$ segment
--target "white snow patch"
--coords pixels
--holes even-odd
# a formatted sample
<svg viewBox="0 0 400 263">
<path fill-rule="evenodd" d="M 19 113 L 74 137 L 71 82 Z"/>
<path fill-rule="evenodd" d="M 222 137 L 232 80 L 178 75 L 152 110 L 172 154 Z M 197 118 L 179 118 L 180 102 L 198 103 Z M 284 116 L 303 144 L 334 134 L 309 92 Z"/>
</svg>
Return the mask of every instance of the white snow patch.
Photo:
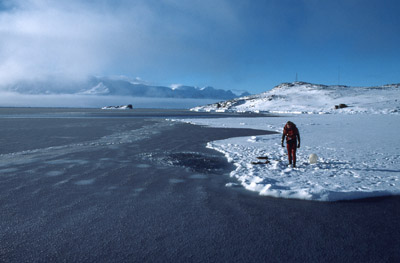
<svg viewBox="0 0 400 263">
<path fill-rule="evenodd" d="M 178 89 L 184 85 L 181 84 L 171 84 L 170 87 L 173 91 L 174 90 Z"/>
</svg>

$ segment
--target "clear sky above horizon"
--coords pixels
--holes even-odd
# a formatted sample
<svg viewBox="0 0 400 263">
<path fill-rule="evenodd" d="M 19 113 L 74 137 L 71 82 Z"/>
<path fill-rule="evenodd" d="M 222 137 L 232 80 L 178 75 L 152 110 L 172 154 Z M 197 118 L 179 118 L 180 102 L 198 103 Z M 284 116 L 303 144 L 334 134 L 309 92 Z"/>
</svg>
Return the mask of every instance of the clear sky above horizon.
<svg viewBox="0 0 400 263">
<path fill-rule="evenodd" d="M 9 84 L 19 80 L 37 80 L 51 78 L 74 80 L 90 75 L 139 77 L 144 80 L 158 85 L 182 84 L 196 86 L 211 86 L 222 89 L 247 90 L 253 94 L 268 90 L 281 83 L 297 80 L 323 84 L 340 84 L 354 86 L 372 86 L 400 82 L 400 0 L 252 0 L 131 0 L 62 0 L 58 1 L 42 0 L 0 0 L 0 85 Z"/>
</svg>

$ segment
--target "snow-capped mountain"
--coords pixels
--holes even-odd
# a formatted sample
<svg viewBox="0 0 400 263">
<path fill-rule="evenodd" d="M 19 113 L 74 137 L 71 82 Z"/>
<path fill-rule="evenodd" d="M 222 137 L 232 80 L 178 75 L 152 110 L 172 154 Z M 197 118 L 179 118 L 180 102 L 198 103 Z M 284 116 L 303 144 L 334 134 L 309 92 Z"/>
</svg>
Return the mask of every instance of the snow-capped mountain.
<svg viewBox="0 0 400 263">
<path fill-rule="evenodd" d="M 212 87 L 202 87 L 204 88 L 180 85 L 173 85 L 169 87 L 150 84 L 138 78 L 132 79 L 125 77 L 91 77 L 85 81 L 77 82 L 71 82 L 67 83 L 55 80 L 25 82 L 21 82 L 2 88 L 5 90 L 25 94 L 67 94 L 92 95 L 99 95 L 104 96 L 108 95 L 115 96 L 148 97 L 167 98 L 185 98 L 208 99 L 233 99 L 247 94 L 237 95 L 229 90 L 216 89 Z"/>
<path fill-rule="evenodd" d="M 110 90 L 102 83 L 104 82 L 101 82 L 92 88 L 87 90 L 83 90 L 79 92 L 79 94 L 86 95 L 106 95 L 110 93 Z"/>
<path fill-rule="evenodd" d="M 260 94 L 242 97 L 191 109 L 197 111 L 226 111 L 284 113 L 304 113 L 315 114 L 334 113 L 338 112 L 345 113 L 400 113 L 400 84 L 393 84 L 376 87 L 365 87 L 331 86 L 314 84 L 303 82 L 295 82 L 293 83 L 283 83 L 275 87 L 271 90 Z"/>
</svg>

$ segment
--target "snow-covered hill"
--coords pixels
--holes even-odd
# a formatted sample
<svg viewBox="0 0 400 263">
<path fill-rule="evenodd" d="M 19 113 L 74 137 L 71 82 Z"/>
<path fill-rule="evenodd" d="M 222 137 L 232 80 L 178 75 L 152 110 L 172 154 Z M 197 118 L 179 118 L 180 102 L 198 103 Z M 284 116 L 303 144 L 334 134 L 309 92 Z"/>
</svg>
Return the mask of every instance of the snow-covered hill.
<svg viewBox="0 0 400 263">
<path fill-rule="evenodd" d="M 180 85 L 162 86 L 149 84 L 139 79 L 130 79 L 126 77 L 91 77 L 84 81 L 74 82 L 65 82 L 57 80 L 33 81 L 25 81 L 2 87 L 3 90 L 23 94 L 37 95 L 42 94 L 76 94 L 80 95 L 119 96 L 143 97 L 160 98 L 185 98 L 226 100 L 236 98 L 247 94 L 238 95 L 229 90 L 216 89 L 212 87 L 197 87 Z"/>
<path fill-rule="evenodd" d="M 295 82 L 293 83 L 284 83 L 277 86 L 271 90 L 257 95 L 247 96 L 204 106 L 194 108 L 191 110 L 200 111 L 234 111 L 245 112 L 249 111 L 256 112 L 283 113 L 307 113 L 314 114 L 335 113 L 339 112 L 344 113 L 400 113 L 400 84 L 393 84 L 376 87 L 360 87 L 338 86 L 330 86 L 314 84 L 302 82 Z M 334 108 L 340 105 L 346 108 L 335 109 Z"/>
</svg>

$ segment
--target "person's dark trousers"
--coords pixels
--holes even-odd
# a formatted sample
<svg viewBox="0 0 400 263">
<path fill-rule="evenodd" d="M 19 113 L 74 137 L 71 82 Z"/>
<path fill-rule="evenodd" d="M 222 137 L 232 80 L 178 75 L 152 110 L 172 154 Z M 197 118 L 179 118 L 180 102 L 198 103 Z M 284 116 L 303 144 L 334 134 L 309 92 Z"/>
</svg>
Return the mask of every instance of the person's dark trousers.
<svg viewBox="0 0 400 263">
<path fill-rule="evenodd" d="M 296 166 L 296 156 L 297 142 L 295 141 L 290 141 L 288 142 L 287 143 L 287 147 L 289 163 L 291 165 L 293 162 L 293 166 Z"/>
</svg>

